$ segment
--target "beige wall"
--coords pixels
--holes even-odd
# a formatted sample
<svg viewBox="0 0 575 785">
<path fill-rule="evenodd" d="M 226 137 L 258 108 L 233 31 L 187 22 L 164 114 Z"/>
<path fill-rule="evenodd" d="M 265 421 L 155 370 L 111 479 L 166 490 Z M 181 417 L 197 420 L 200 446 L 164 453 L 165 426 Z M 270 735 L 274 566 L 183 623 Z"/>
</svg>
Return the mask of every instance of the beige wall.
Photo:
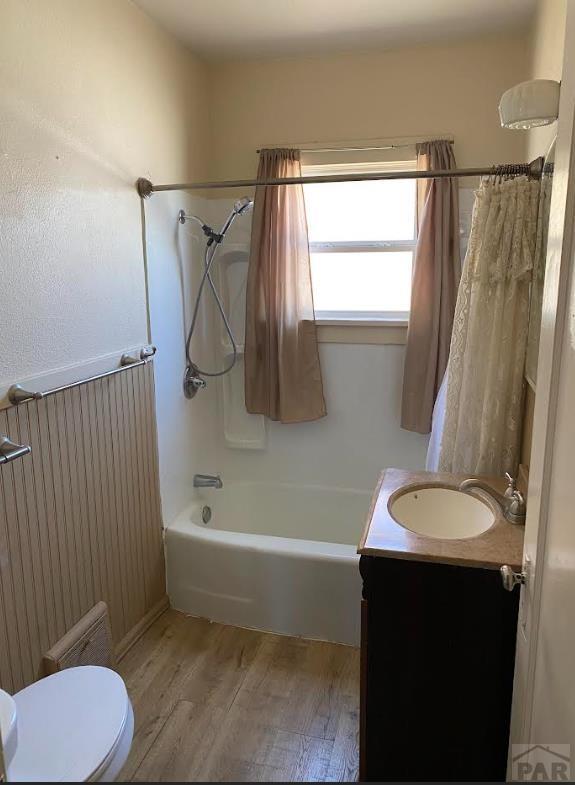
<svg viewBox="0 0 575 785">
<path fill-rule="evenodd" d="M 530 37 L 530 78 L 548 78 L 560 81 L 562 76 L 567 0 L 539 0 L 537 6 Z M 522 432 L 521 463 L 528 471 L 530 466 L 533 431 L 533 423 L 535 404 L 535 392 L 528 383 L 526 389 Z M 527 132 L 526 139 L 527 156 L 529 160 L 546 153 L 557 132 L 557 122 L 552 125 L 533 129 Z"/>
<path fill-rule="evenodd" d="M 260 145 L 359 140 L 369 138 L 422 137 L 446 134 L 455 137 L 458 163 L 464 166 L 523 160 L 524 136 L 499 128 L 497 108 L 501 92 L 528 76 L 526 38 L 522 36 L 501 37 L 375 53 L 351 54 L 327 57 L 231 62 L 214 66 L 210 72 L 212 99 L 213 177 L 224 179 L 253 175 L 257 164 L 256 150 Z"/>
<path fill-rule="evenodd" d="M 208 128 L 204 110 L 207 96 L 206 72 L 200 62 L 127 0 L 0 0 L 0 181 L 3 185 L 0 206 L 0 385 L 146 342 L 146 316 L 141 234 L 140 203 L 132 184 L 140 174 L 162 182 L 203 176 L 208 148 Z"/>
<path fill-rule="evenodd" d="M 561 80 L 563 60 L 566 11 L 566 0 L 539 0 L 537 7 L 531 36 L 530 57 L 530 78 L 543 78 Z M 528 153 L 530 158 L 545 154 L 556 133 L 556 124 L 530 131 L 528 135 Z"/>
</svg>

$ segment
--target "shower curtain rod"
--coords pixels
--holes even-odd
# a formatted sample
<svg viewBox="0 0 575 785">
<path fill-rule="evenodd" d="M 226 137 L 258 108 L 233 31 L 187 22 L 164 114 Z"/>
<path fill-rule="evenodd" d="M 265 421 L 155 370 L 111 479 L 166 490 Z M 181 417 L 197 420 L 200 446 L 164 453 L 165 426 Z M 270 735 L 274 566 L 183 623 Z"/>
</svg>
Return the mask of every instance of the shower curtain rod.
<svg viewBox="0 0 575 785">
<path fill-rule="evenodd" d="M 426 170 L 387 171 L 368 173 L 344 174 L 284 178 L 263 180 L 251 179 L 225 181 L 167 184 L 154 185 L 147 178 L 139 178 L 135 184 L 141 198 L 149 198 L 154 192 L 185 190 L 201 190 L 306 184 L 313 184 L 378 180 L 425 179 L 482 176 L 513 176 L 526 175 L 539 180 L 543 172 L 544 159 L 540 156 L 529 163 L 497 165 L 499 166 L 434 171 Z"/>
</svg>

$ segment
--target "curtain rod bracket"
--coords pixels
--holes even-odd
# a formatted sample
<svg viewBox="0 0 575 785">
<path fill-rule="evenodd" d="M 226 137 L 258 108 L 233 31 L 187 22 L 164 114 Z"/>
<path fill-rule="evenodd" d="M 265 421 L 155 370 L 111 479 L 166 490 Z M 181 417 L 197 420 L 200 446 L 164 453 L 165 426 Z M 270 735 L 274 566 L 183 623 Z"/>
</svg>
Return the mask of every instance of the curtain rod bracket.
<svg viewBox="0 0 575 785">
<path fill-rule="evenodd" d="M 136 182 L 136 187 L 139 194 L 141 198 L 146 199 L 150 198 L 153 192 L 153 185 L 149 179 L 143 178 L 139 178 Z"/>
<path fill-rule="evenodd" d="M 540 156 L 531 161 L 529 165 L 529 175 L 535 179 L 541 179 L 543 175 L 544 171 L 545 158 L 542 156 Z"/>
</svg>

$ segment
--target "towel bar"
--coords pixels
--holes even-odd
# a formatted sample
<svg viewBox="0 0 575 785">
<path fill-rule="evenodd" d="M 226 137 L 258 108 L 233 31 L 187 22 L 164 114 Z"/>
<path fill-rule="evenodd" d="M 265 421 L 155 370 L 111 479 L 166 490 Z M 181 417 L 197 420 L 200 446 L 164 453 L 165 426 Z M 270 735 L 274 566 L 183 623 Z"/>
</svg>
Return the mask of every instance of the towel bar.
<svg viewBox="0 0 575 785">
<path fill-rule="evenodd" d="M 120 362 L 120 367 L 77 381 L 44 391 L 33 392 L 25 389 L 20 384 L 15 384 L 10 387 L 7 394 L 8 399 L 12 405 L 18 405 L 33 400 L 39 400 L 49 396 L 66 390 L 71 389 L 96 380 L 109 377 L 126 370 L 128 368 L 132 368 L 146 364 L 156 353 L 156 346 L 146 346 L 139 351 L 139 359 L 135 358 L 128 354 L 122 355 Z"/>
</svg>

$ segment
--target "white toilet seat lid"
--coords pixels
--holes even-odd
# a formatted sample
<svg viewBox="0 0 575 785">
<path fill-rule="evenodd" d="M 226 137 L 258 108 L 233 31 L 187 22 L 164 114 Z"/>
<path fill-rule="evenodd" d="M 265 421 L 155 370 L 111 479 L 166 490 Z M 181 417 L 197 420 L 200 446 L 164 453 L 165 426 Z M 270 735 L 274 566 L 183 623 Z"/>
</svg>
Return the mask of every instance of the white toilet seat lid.
<svg viewBox="0 0 575 785">
<path fill-rule="evenodd" d="M 14 696 L 17 707 L 18 746 L 8 773 L 12 781 L 67 781 L 78 782 L 90 780 L 118 745 L 127 721 L 130 703 L 124 683 L 120 676 L 110 669 L 92 666 L 85 666 L 65 670 L 34 683 Z"/>
</svg>

